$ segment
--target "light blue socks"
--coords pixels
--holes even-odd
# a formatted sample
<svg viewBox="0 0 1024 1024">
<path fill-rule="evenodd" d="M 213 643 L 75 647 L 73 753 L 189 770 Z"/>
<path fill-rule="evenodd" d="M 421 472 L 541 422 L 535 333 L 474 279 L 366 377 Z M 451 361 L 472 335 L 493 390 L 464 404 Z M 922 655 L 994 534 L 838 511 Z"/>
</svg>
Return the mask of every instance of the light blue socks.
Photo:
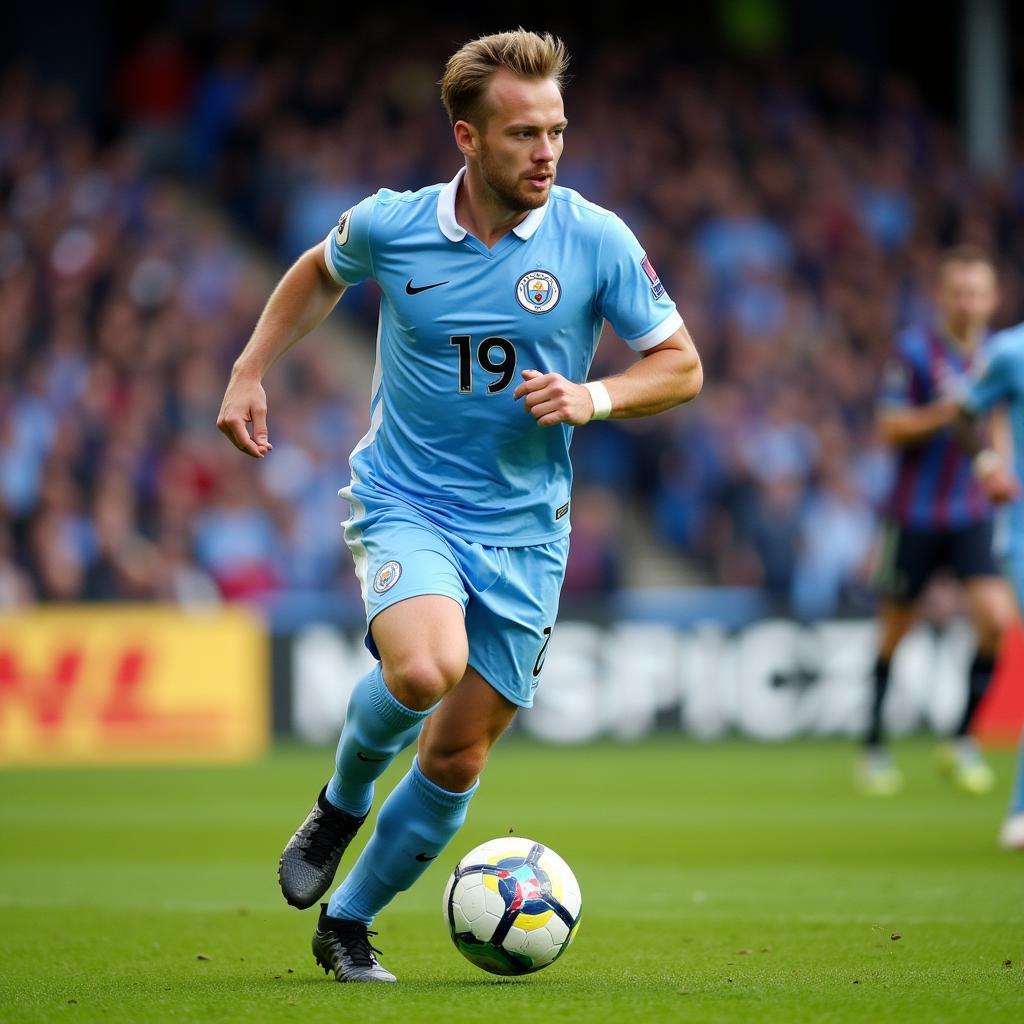
<svg viewBox="0 0 1024 1024">
<path fill-rule="evenodd" d="M 381 807 L 374 832 L 364 850 L 345 880 L 330 898 L 328 913 L 331 917 L 357 920 L 369 925 L 375 916 L 398 892 L 408 889 L 442 851 L 464 822 L 469 802 L 480 783 L 460 794 L 442 789 L 425 776 L 414 758 L 412 768 L 396 786 Z"/>
<path fill-rule="evenodd" d="M 433 709 L 417 712 L 406 708 L 388 691 L 379 663 L 358 682 L 351 695 L 336 755 L 336 771 L 327 786 L 326 797 L 331 804 L 355 816 L 366 815 L 373 800 L 374 782 L 387 768 L 398 753 L 416 739 L 423 721 Z"/>
</svg>

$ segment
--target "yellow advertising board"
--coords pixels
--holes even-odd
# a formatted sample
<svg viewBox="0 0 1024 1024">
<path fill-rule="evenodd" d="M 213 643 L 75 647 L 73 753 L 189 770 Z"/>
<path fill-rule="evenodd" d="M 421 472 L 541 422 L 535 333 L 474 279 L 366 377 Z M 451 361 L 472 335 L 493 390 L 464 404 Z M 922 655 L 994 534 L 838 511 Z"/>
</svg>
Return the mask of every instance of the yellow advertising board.
<svg viewBox="0 0 1024 1024">
<path fill-rule="evenodd" d="M 194 613 L 175 607 L 111 605 L 36 608 L 0 616 L 0 765 L 99 762 L 241 761 L 265 751 L 269 732 L 269 656 L 267 639 L 261 621 L 246 609 L 229 607 Z"/>
</svg>

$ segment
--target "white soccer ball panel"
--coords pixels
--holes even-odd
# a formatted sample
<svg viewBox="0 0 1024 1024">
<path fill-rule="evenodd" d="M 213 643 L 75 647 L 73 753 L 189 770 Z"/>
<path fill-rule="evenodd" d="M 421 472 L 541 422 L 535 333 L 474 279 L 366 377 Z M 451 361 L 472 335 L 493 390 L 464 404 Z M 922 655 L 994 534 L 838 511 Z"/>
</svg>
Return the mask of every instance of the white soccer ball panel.
<svg viewBox="0 0 1024 1024">
<path fill-rule="evenodd" d="M 458 880 L 455 889 L 453 903 L 453 908 L 457 907 L 463 917 L 471 926 L 486 914 L 485 894 L 486 890 L 479 875 L 471 875 Z"/>
<path fill-rule="evenodd" d="M 530 934 L 526 954 L 532 958 L 535 964 L 548 963 L 557 955 L 560 944 L 554 942 L 550 933 L 545 929 L 541 929 Z"/>
<path fill-rule="evenodd" d="M 485 907 L 486 912 L 493 918 L 496 926 L 503 916 L 506 909 L 505 903 L 500 893 L 493 891 L 485 884 L 483 888 Z"/>
<path fill-rule="evenodd" d="M 456 901 L 452 906 L 451 921 L 456 932 L 466 932 L 471 930 L 471 924 L 465 917 L 459 904 Z"/>
<path fill-rule="evenodd" d="M 525 953 L 530 933 L 526 932 L 519 928 L 513 926 L 508 932 L 506 936 L 501 943 L 504 948 L 515 953 Z"/>
<path fill-rule="evenodd" d="M 561 946 L 569 934 L 569 929 L 561 919 L 556 914 L 547 924 L 544 929 L 550 935 L 552 943 L 557 947 Z"/>
<path fill-rule="evenodd" d="M 506 949 L 529 957 L 537 967 L 547 963 L 554 957 L 558 949 L 558 945 L 553 942 L 551 934 L 544 928 L 526 931 L 513 926 L 506 937 L 502 944 Z"/>
<path fill-rule="evenodd" d="M 562 905 L 574 919 L 579 915 L 581 909 L 582 903 L 581 893 L 577 882 L 574 877 L 570 876 L 565 882 L 564 889 L 561 897 L 557 897 Z"/>
</svg>

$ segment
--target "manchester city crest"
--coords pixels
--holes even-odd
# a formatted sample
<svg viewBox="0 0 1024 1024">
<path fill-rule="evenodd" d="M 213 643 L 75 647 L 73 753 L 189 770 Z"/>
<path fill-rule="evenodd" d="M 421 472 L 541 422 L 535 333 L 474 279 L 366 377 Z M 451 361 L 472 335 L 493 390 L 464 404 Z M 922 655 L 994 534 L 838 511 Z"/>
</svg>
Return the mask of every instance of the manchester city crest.
<svg viewBox="0 0 1024 1024">
<path fill-rule="evenodd" d="M 548 312 L 556 306 L 560 298 L 560 286 L 556 277 L 544 271 L 535 270 L 520 276 L 516 286 L 516 297 L 520 305 L 529 312 L 537 314 Z"/>
<path fill-rule="evenodd" d="M 401 563 L 393 560 L 387 562 L 379 568 L 375 576 L 373 582 L 373 588 L 378 593 L 383 593 L 389 590 L 397 583 L 402 571 Z"/>
</svg>

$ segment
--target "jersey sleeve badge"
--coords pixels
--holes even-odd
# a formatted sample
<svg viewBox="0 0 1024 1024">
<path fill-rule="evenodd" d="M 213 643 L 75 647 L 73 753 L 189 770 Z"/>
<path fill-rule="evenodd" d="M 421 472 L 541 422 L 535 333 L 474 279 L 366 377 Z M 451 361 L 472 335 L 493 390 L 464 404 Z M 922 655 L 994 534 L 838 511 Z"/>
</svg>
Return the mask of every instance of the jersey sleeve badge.
<svg viewBox="0 0 1024 1024">
<path fill-rule="evenodd" d="M 665 289 L 649 257 L 645 254 L 641 261 L 641 267 L 651 283 L 651 290 L 655 299 L 659 298 L 665 293 Z"/>
<path fill-rule="evenodd" d="M 344 246 L 347 242 L 349 238 L 351 215 L 352 211 L 350 208 L 339 217 L 336 234 L 336 238 L 338 246 Z"/>
</svg>

